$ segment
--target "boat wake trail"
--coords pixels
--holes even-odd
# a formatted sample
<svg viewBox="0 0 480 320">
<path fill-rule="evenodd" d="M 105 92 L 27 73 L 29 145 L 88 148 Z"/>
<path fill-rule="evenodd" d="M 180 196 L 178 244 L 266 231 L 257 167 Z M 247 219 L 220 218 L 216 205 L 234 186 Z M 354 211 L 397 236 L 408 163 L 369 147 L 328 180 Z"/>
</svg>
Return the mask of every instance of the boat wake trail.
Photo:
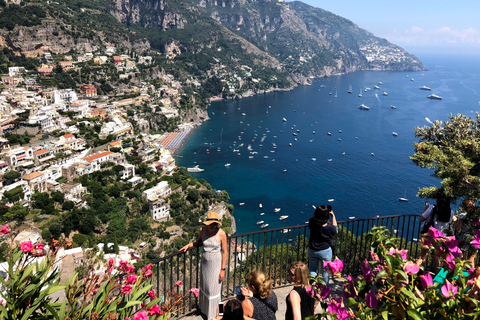
<svg viewBox="0 0 480 320">
<path fill-rule="evenodd" d="M 425 119 L 428 123 L 433 124 L 433 122 L 427 117 L 425 117 Z"/>
</svg>

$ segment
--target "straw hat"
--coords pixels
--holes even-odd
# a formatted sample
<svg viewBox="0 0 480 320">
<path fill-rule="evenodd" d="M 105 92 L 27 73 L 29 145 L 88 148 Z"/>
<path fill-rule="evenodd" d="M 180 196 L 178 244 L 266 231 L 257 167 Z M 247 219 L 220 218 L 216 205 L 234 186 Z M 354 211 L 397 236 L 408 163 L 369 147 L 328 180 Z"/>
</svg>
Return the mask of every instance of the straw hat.
<svg viewBox="0 0 480 320">
<path fill-rule="evenodd" d="M 219 221 L 218 214 L 215 212 L 208 212 L 206 220 L 202 223 L 205 225 L 209 225 L 213 223 L 217 223 L 220 227 L 221 226 L 221 222 Z"/>
</svg>

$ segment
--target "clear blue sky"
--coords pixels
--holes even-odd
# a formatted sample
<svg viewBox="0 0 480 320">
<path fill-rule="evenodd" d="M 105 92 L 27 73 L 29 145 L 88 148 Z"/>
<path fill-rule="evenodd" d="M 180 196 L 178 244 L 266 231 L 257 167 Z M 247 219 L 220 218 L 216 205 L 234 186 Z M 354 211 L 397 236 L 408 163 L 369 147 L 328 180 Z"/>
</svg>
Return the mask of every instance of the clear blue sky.
<svg viewBox="0 0 480 320">
<path fill-rule="evenodd" d="M 427 52 L 440 50 L 460 52 L 476 53 L 480 54 L 480 0 L 462 0 L 456 1 L 448 0 L 422 0 L 418 1 L 406 0 L 397 1 L 365 0 L 303 0 L 304 3 L 329 11 L 352 21 L 360 27 L 365 29 L 380 37 L 384 38 L 411 51 Z"/>
</svg>

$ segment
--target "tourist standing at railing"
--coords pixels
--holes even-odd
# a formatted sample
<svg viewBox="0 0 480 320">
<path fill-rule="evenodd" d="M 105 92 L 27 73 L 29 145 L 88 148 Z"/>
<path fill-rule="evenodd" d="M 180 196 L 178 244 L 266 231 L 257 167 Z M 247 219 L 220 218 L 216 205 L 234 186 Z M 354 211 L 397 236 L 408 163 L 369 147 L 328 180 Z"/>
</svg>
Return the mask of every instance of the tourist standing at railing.
<svg viewBox="0 0 480 320">
<path fill-rule="evenodd" d="M 333 238 L 338 232 L 338 228 L 336 218 L 331 206 L 320 205 L 315 209 L 314 216 L 309 220 L 308 227 L 310 231 L 309 247 L 308 251 L 309 263 L 308 263 L 310 275 L 313 276 L 317 276 L 317 271 L 320 264 L 322 275 L 326 285 L 329 286 L 329 275 L 323 266 L 323 261 L 331 261 L 333 256 L 335 243 Z M 328 223 L 330 216 L 332 217 L 332 224 Z"/>
<path fill-rule="evenodd" d="M 272 280 L 266 280 L 265 274 L 260 271 L 251 271 L 247 277 L 247 284 L 248 288 L 241 288 L 243 295 L 250 299 L 245 299 L 242 303 L 245 319 L 268 320 L 275 320 L 276 316 L 275 314 L 278 309 L 278 303 L 277 298 L 272 288 Z"/>
<path fill-rule="evenodd" d="M 306 265 L 302 262 L 296 262 L 291 265 L 288 274 L 289 278 L 294 284 L 293 288 L 286 298 L 286 303 L 287 307 L 285 315 L 285 320 L 299 320 L 314 315 L 315 305 L 316 300 L 306 291 L 306 288 L 309 284 L 309 271 Z"/>
<path fill-rule="evenodd" d="M 440 231 L 449 227 L 449 226 L 454 220 L 454 212 L 450 206 L 450 199 L 443 192 L 439 192 L 437 196 L 437 202 L 434 206 L 425 201 L 425 206 L 423 211 L 419 218 L 422 223 L 421 228 L 423 234 L 429 231 L 425 227 L 431 225 L 436 229 Z M 426 263 L 429 247 L 424 245 L 421 250 L 421 258 L 423 262 L 424 267 L 426 267 Z M 439 259 L 436 255 L 433 259 L 433 263 L 434 271 L 438 271 L 439 265 Z"/>
<path fill-rule="evenodd" d="M 227 239 L 226 234 L 220 227 L 221 223 L 216 212 L 209 212 L 206 219 L 203 223 L 205 226 L 200 229 L 199 235 L 196 241 L 187 245 L 180 249 L 180 252 L 184 252 L 193 247 L 203 246 L 201 266 L 200 283 L 199 306 L 200 310 L 205 314 L 207 320 L 211 320 L 216 316 L 217 308 L 221 298 L 221 282 L 225 276 L 225 272 L 227 259 Z"/>
</svg>

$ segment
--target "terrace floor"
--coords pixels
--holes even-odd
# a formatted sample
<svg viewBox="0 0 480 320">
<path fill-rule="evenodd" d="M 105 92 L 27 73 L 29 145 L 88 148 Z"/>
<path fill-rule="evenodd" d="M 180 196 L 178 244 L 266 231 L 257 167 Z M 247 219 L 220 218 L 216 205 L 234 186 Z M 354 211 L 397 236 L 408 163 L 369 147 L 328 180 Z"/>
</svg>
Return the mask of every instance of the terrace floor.
<svg viewBox="0 0 480 320">
<path fill-rule="evenodd" d="M 293 286 L 289 286 L 280 288 L 273 289 L 277 297 L 278 303 L 278 311 L 276 312 L 276 316 L 277 320 L 285 320 L 286 304 L 286 298 L 292 289 Z M 330 281 L 332 288 L 331 296 L 337 296 L 342 294 L 343 288 L 343 281 L 337 278 L 333 281 Z M 198 313 L 190 313 L 180 319 L 184 320 L 203 320 L 202 316 Z M 315 312 L 320 314 L 322 311 L 320 305 L 318 305 Z"/>
</svg>

